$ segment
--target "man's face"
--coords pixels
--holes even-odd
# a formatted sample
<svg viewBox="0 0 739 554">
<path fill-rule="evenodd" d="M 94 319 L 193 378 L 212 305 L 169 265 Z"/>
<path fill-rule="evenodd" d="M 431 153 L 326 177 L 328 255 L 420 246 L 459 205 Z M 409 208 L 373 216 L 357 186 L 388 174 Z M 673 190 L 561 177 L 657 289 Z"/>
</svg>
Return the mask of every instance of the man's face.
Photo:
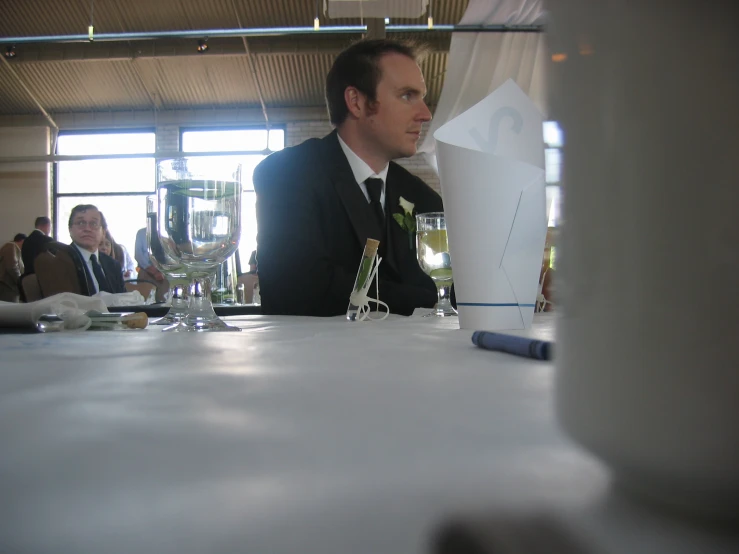
<svg viewBox="0 0 739 554">
<path fill-rule="evenodd" d="M 383 55 L 379 62 L 381 77 L 377 87 L 375 104 L 369 107 L 366 117 L 361 117 L 360 126 L 362 135 L 367 147 L 389 161 L 397 158 L 413 156 L 416 152 L 422 124 L 431 119 L 431 114 L 423 99 L 426 93 L 426 86 L 420 69 L 413 59 L 397 53 Z"/>
<path fill-rule="evenodd" d="M 103 237 L 103 231 L 101 225 L 102 218 L 99 211 L 95 209 L 89 209 L 85 211 L 76 213 L 73 217 L 72 224 L 69 228 L 70 235 L 74 243 L 88 251 L 95 252 Z"/>
<path fill-rule="evenodd" d="M 46 235 L 50 235 L 51 228 L 51 224 L 41 224 L 43 225 L 39 226 L 39 230 L 41 231 Z"/>
</svg>

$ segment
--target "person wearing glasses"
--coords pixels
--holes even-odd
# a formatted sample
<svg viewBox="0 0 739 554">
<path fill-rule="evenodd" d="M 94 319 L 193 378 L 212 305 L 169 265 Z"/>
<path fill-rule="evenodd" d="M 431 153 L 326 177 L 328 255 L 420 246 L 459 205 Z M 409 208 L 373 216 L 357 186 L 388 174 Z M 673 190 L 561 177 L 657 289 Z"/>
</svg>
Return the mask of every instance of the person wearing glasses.
<svg viewBox="0 0 739 554">
<path fill-rule="evenodd" d="M 72 246 L 77 249 L 85 263 L 85 270 L 88 286 L 94 288 L 93 294 L 99 292 L 120 293 L 125 292 L 121 265 L 111 257 L 98 251 L 98 248 L 104 235 L 102 215 L 95 205 L 77 205 L 72 210 L 69 220 L 69 232 L 72 239 Z"/>
</svg>

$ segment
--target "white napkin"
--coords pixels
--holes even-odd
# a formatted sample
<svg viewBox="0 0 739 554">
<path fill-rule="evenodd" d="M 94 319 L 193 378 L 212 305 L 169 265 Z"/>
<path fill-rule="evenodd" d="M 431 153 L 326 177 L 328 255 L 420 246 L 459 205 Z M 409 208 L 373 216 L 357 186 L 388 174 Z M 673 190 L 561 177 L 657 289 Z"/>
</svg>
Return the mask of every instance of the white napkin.
<svg viewBox="0 0 739 554">
<path fill-rule="evenodd" d="M 542 115 L 514 81 L 508 80 L 486 98 L 436 131 L 438 160 L 460 325 L 464 329 L 489 330 L 530 328 L 532 322 L 547 225 L 546 219 Z"/>
<path fill-rule="evenodd" d="M 97 293 L 93 296 L 102 300 L 105 306 L 109 307 L 132 306 L 140 306 L 145 305 L 146 301 L 141 293 L 134 290 L 134 291 L 122 293 L 110 293 L 103 291 Z"/>
<path fill-rule="evenodd" d="M 42 315 L 57 315 L 64 321 L 63 330 L 83 330 L 88 328 L 91 320 L 84 314 L 89 310 L 94 310 L 104 313 L 108 312 L 106 305 L 101 298 L 83 296 L 71 293 L 60 293 L 44 299 L 28 303 L 18 303 L 0 302 L 0 327 L 35 327 Z"/>
</svg>

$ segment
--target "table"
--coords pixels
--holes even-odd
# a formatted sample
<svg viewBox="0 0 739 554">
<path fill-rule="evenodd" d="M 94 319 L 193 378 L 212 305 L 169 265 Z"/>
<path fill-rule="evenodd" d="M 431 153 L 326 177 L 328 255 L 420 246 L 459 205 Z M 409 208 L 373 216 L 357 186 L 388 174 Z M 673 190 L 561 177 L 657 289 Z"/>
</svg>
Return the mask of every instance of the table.
<svg viewBox="0 0 739 554">
<path fill-rule="evenodd" d="M 434 529 L 457 511 L 553 514 L 569 532 L 586 541 L 592 552 L 720 554 L 739 551 L 739 537 L 644 507 L 612 487 L 606 469 L 570 443 L 555 425 L 552 403 L 553 365 L 475 348 L 454 319 L 391 317 L 383 322 L 348 323 L 341 318 L 246 316 L 229 320 L 243 328 L 243 333 L 161 334 L 158 329 L 0 336 L 0 552 L 72 554 L 103 553 L 410 553 L 427 551 Z M 553 337 L 555 319 L 542 314 L 528 333 L 545 338 Z"/>
</svg>

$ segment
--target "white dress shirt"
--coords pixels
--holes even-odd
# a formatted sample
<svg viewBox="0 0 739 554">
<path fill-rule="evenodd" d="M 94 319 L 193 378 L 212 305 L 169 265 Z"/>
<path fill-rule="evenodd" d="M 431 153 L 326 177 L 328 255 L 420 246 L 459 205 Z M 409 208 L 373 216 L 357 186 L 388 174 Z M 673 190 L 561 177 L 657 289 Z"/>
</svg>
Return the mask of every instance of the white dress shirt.
<svg viewBox="0 0 739 554">
<path fill-rule="evenodd" d="M 93 253 L 81 247 L 75 243 L 73 243 L 74 247 L 79 251 L 88 268 L 91 277 L 96 289 L 96 292 L 100 292 L 100 287 L 94 273 L 91 261 L 91 257 L 94 253 L 97 257 L 99 265 L 100 264 L 99 255 L 97 248 Z M 101 266 L 101 270 L 105 276 L 105 273 Z"/>
<path fill-rule="evenodd" d="M 375 173 L 366 162 L 365 162 L 355 153 L 349 147 L 341 138 L 337 133 L 337 135 L 340 145 L 349 163 L 356 181 L 368 203 L 371 201 L 366 187 L 365 180 L 369 178 L 378 178 L 382 180 L 383 184 L 380 200 L 384 212 L 385 200 L 385 193 L 386 179 L 389 167 L 389 162 L 379 173 Z"/>
</svg>

